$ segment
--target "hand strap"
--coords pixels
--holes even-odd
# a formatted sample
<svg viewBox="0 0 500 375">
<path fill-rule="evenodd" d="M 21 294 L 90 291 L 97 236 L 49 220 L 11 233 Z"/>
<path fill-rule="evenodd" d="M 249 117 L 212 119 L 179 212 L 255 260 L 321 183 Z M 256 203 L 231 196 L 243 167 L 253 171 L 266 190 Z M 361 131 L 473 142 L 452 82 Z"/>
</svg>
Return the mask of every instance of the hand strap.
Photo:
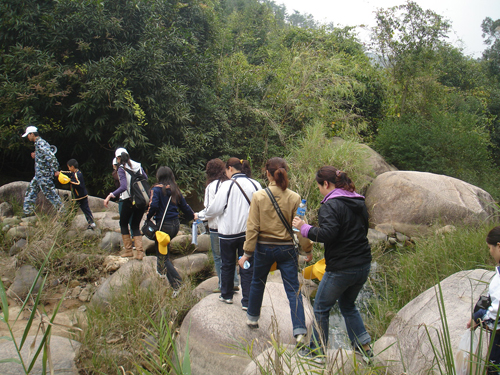
<svg viewBox="0 0 500 375">
<path fill-rule="evenodd" d="M 295 236 L 292 229 L 290 225 L 286 220 L 274 196 L 268 187 L 265 190 L 271 200 L 276 211 L 279 217 L 287 230 L 291 236 L 293 242 L 296 243 Z"/>
</svg>

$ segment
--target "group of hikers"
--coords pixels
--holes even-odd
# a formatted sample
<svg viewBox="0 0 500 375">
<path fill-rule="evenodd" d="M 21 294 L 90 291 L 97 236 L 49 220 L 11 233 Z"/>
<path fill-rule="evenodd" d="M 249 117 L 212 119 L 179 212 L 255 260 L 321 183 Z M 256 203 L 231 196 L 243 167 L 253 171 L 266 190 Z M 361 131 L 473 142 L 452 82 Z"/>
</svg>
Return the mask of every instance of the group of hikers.
<svg viewBox="0 0 500 375">
<path fill-rule="evenodd" d="M 149 206 L 137 207 L 131 199 L 130 186 L 134 173 L 148 178 L 141 164 L 131 159 L 127 149 L 117 148 L 113 164 L 116 170 L 117 188 L 103 200 L 106 207 L 111 199 L 120 199 L 120 227 L 124 248 L 119 255 L 142 260 L 144 256 L 140 226 L 144 213 L 147 220 L 154 219 L 158 230 L 167 233 L 172 240 L 179 231 L 179 211 L 183 212 L 186 219 L 207 221 L 210 232 L 210 242 L 219 283 L 216 290 L 222 303 L 233 304 L 233 297 L 241 286 L 241 306 L 246 312 L 246 324 L 251 329 L 258 329 L 262 303 L 268 274 L 274 267 L 280 271 L 290 308 L 291 318 L 299 355 L 312 359 L 317 362 L 324 362 L 328 346 L 329 318 L 331 309 L 338 303 L 352 347 L 369 361 L 373 355 L 370 336 L 355 303 L 357 297 L 368 278 L 372 259 L 371 250 L 367 237 L 369 224 L 365 198 L 356 192 L 354 183 L 346 173 L 332 166 L 323 166 L 316 172 L 315 179 L 320 193 L 323 197 L 318 213 L 318 226 L 312 226 L 296 215 L 302 197 L 289 189 L 287 161 L 279 157 L 268 159 L 264 169 L 269 185 L 264 189 L 254 178 L 248 161 L 232 157 L 225 162 L 219 159 L 211 159 L 206 166 L 206 185 L 203 210 L 195 213 L 183 197 L 170 167 L 162 166 L 156 171 L 156 182 L 150 191 Z M 61 209 L 62 203 L 51 180 L 59 174 L 57 160 L 34 126 L 29 126 L 23 136 L 35 143 L 35 175 L 27 191 L 23 208 L 25 216 L 32 214 L 37 193 L 41 190 L 56 208 Z M 315 320 L 310 341 L 306 342 L 307 330 L 299 278 L 299 253 L 305 256 L 306 262 L 312 261 L 312 241 L 324 244 L 325 271 L 318 288 L 313 306 Z M 491 304 L 474 315 L 467 326 L 473 328 L 480 324 L 492 325 L 495 321 L 500 302 L 500 266 L 490 285 Z M 88 204 L 86 191 L 77 161 L 73 159 L 67 163 L 74 197 L 79 203 L 91 227 L 95 226 Z M 156 239 L 157 273 L 169 281 L 176 296 L 183 281 L 169 258 L 170 251 L 162 252 Z M 500 227 L 496 227 L 488 234 L 487 241 L 492 257 L 500 263 Z M 489 359 L 492 365 L 500 363 L 500 335 L 496 335 Z M 497 370 L 491 366 L 488 371 L 496 374 Z"/>
</svg>

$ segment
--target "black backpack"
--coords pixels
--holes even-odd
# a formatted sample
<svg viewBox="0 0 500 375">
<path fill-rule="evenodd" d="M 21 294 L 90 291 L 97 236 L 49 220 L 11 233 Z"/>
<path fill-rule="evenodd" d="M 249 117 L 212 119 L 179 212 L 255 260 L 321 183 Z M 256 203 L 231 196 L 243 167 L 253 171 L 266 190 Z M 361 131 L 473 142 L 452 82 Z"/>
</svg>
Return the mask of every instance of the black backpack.
<svg viewBox="0 0 500 375">
<path fill-rule="evenodd" d="M 130 186 L 130 190 L 129 192 L 132 203 L 136 208 L 141 210 L 147 208 L 149 204 L 150 194 L 150 186 L 147 180 L 143 175 L 141 169 L 137 172 L 132 171 L 127 168 L 123 168 L 131 175 Z"/>
</svg>

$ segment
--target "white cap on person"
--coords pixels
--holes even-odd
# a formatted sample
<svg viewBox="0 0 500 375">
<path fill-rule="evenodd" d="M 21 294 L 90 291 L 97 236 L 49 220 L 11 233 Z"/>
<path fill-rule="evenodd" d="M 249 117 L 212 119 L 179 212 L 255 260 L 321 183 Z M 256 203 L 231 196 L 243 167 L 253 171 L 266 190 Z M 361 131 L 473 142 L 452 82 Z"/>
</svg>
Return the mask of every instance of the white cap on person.
<svg viewBox="0 0 500 375">
<path fill-rule="evenodd" d="M 26 137 L 28 134 L 38 132 L 38 131 L 37 127 L 33 126 L 28 126 L 25 131 L 25 134 L 22 135 L 22 137 Z"/>
<path fill-rule="evenodd" d="M 118 158 L 116 157 L 121 157 L 122 153 L 124 153 L 128 154 L 127 150 L 124 148 L 118 148 L 115 152 L 115 157 Z"/>
</svg>

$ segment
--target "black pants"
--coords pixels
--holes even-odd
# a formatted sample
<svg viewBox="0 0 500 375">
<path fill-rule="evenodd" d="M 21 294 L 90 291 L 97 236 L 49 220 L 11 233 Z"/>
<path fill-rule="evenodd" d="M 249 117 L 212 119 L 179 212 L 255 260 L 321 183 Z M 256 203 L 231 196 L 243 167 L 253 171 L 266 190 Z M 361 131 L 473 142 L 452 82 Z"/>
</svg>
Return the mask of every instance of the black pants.
<svg viewBox="0 0 500 375">
<path fill-rule="evenodd" d="M 173 265 L 169 258 L 170 250 L 170 243 L 168 246 L 168 251 L 166 255 L 164 255 L 159 252 L 158 243 L 156 239 L 155 240 L 157 261 L 157 270 L 160 275 L 166 275 L 169 282 L 173 289 L 178 289 L 181 285 L 182 281 L 181 277 Z M 161 231 L 169 234 L 171 240 L 176 236 L 179 230 L 180 223 L 178 219 L 172 220 L 165 220 L 162 226 Z"/>
<path fill-rule="evenodd" d="M 130 234 L 128 226 L 131 216 L 132 218 L 132 222 L 131 220 L 130 225 L 133 236 L 140 236 L 142 235 L 139 228 L 145 209 L 138 210 L 132 203 L 130 199 L 123 200 L 122 208 L 119 221 L 121 233 L 122 235 L 126 235 Z"/>
<path fill-rule="evenodd" d="M 219 238 L 220 242 L 221 262 L 221 294 L 224 299 L 232 299 L 234 291 L 234 271 L 236 262 L 239 257 L 243 255 L 243 244 L 245 241 L 245 237 L 242 238 L 230 239 Z M 241 302 L 243 306 L 248 307 L 248 302 L 253 272 L 253 257 L 249 259 L 251 266 L 247 270 L 239 268 L 241 281 L 240 283 L 243 297 Z"/>
<path fill-rule="evenodd" d="M 491 354 L 490 352 L 489 361 L 490 363 L 495 365 L 495 367 L 493 366 L 489 366 L 488 369 L 488 375 L 495 375 L 499 374 L 499 372 L 498 368 L 500 368 L 500 331 L 497 331 L 493 340 L 492 345 Z"/>
<path fill-rule="evenodd" d="M 85 198 L 78 200 L 77 201 L 80 207 L 80 208 L 84 214 L 88 223 L 89 224 L 90 224 L 94 223 L 94 219 L 88 203 L 88 199 L 86 196 Z"/>
</svg>

